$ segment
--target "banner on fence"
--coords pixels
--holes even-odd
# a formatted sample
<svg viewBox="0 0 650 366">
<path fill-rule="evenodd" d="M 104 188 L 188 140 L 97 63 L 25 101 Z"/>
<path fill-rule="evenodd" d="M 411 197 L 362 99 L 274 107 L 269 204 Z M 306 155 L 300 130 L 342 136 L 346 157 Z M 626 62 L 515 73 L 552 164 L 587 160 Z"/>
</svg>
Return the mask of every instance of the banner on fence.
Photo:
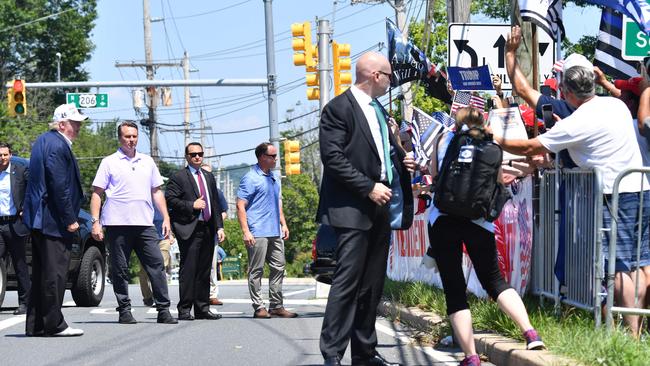
<svg viewBox="0 0 650 366">
<path fill-rule="evenodd" d="M 495 236 L 499 265 L 506 281 L 522 296 L 525 292 L 529 281 L 530 273 L 533 237 L 532 208 L 532 177 L 527 177 L 509 186 L 513 194 L 513 198 L 505 205 L 499 218 L 495 223 Z M 421 281 L 438 287 L 442 287 L 439 273 L 421 266 L 421 261 L 429 244 L 427 221 L 428 212 L 415 216 L 413 225 L 409 230 L 399 231 L 393 231 L 387 269 L 387 274 L 390 279 L 400 281 Z M 468 285 L 468 289 L 478 297 L 488 296 L 479 283 L 468 255 L 464 253 L 462 264 Z"/>
</svg>

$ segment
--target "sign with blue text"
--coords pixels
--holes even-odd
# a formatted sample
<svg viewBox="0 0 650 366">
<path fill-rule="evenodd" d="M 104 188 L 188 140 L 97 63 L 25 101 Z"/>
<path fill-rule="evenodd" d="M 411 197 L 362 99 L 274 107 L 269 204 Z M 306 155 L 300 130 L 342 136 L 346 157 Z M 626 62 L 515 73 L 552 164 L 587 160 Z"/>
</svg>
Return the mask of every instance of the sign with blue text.
<svg viewBox="0 0 650 366">
<path fill-rule="evenodd" d="M 467 68 L 463 67 L 448 67 L 447 70 L 448 79 L 451 83 L 454 90 L 493 90 L 494 88 L 491 79 L 490 71 L 488 65 L 477 67 L 471 67 Z"/>
</svg>

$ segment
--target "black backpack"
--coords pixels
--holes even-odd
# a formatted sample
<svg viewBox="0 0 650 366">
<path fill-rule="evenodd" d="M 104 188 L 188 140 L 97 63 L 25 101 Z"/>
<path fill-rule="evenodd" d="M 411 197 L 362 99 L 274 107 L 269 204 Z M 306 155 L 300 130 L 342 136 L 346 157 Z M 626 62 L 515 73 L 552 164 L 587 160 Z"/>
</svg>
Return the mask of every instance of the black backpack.
<svg viewBox="0 0 650 366">
<path fill-rule="evenodd" d="M 498 180 L 499 171 L 501 166 L 503 153 L 500 146 L 492 141 L 492 136 L 488 134 L 482 129 L 473 127 L 465 131 L 457 132 L 452 139 L 445 154 L 440 171 L 436 178 L 435 187 L 434 204 L 443 213 L 475 220 L 481 218 L 492 221 L 497 219 L 506 201 L 511 198 L 509 191 Z M 435 146 L 435 163 L 437 167 L 437 140 Z"/>
</svg>

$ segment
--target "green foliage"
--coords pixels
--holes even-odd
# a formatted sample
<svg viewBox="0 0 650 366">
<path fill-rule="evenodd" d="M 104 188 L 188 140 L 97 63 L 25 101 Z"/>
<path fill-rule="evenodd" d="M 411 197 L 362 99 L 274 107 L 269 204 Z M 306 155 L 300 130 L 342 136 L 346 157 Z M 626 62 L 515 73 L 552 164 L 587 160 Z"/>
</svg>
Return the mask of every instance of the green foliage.
<svg viewBox="0 0 650 366">
<path fill-rule="evenodd" d="M 290 231 L 290 235 L 289 239 L 285 241 L 285 255 L 288 263 L 293 262 L 295 257 L 296 259 L 300 253 L 311 253 L 312 240 L 314 239 L 316 233 L 317 225 L 315 221 L 316 211 L 318 204 L 318 193 L 317 188 L 307 175 L 303 174 L 293 175 L 283 179 L 282 192 L 283 209 L 287 225 Z"/>
<path fill-rule="evenodd" d="M 646 365 L 650 356 L 650 342 L 646 334 L 638 341 L 631 337 L 626 330 L 618 327 L 610 332 L 602 328 L 596 330 L 592 313 L 569 307 L 563 307 L 560 316 L 556 316 L 552 304 L 542 305 L 537 298 L 525 298 L 524 302 L 528 311 L 531 322 L 539 332 L 551 353 L 567 356 L 578 361 L 582 364 L 595 365 Z M 444 294 L 442 290 L 420 282 L 409 283 L 386 280 L 384 295 L 391 300 L 407 306 L 415 306 L 442 315 L 446 313 Z M 498 307 L 495 302 L 469 296 L 469 303 L 475 329 L 492 331 L 518 340 L 523 341 L 520 330 Z M 432 329 L 435 339 L 450 333 L 449 324 L 443 324 L 440 328 Z"/>
<path fill-rule="evenodd" d="M 509 0 L 473 0 L 471 3 L 470 10 L 471 14 L 482 14 L 492 18 L 504 21 L 510 21 L 511 8 Z"/>
<path fill-rule="evenodd" d="M 0 83 L 5 83 L 16 76 L 20 76 L 29 82 L 40 81 L 56 81 L 57 63 L 56 52 L 62 53 L 61 62 L 61 80 L 87 80 L 89 74 L 82 66 L 90 57 L 94 47 L 89 37 L 96 18 L 96 0 L 74 0 L 58 1 L 36 0 L 0 0 L 0 29 L 5 30 L 0 38 Z M 46 118 L 51 115 L 53 105 L 61 102 L 61 95 L 51 90 L 28 90 L 28 115 Z M 25 24 L 35 19 L 62 12 L 57 16 L 29 24 Z M 7 29 L 22 24 L 24 25 L 14 29 Z"/>
<path fill-rule="evenodd" d="M 569 39 L 565 38 L 562 42 L 562 46 L 563 54 L 568 56 L 573 53 L 583 54 L 588 60 L 593 60 L 595 56 L 595 52 L 596 46 L 598 40 L 596 36 L 583 35 L 578 41 L 577 43 L 571 43 Z"/>
</svg>

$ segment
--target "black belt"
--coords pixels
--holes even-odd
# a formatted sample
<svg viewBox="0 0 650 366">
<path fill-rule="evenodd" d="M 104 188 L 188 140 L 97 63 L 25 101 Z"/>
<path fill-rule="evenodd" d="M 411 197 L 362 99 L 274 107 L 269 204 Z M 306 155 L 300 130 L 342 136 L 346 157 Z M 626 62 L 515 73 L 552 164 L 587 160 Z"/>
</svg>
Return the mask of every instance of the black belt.
<svg viewBox="0 0 650 366">
<path fill-rule="evenodd" d="M 17 215 L 8 215 L 4 216 L 0 216 L 0 223 L 4 223 L 11 222 L 15 221 L 17 217 Z"/>
</svg>

